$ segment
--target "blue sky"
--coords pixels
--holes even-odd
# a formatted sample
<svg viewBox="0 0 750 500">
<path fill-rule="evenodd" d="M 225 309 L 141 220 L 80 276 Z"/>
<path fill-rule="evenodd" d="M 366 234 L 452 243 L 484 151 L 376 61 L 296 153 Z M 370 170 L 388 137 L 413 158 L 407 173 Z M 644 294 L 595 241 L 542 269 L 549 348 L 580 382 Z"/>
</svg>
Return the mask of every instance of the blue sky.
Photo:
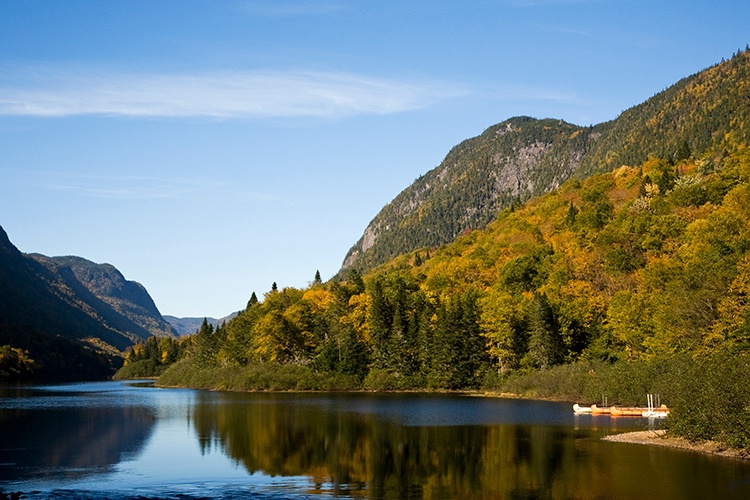
<svg viewBox="0 0 750 500">
<path fill-rule="evenodd" d="M 144 284 L 164 315 L 220 317 L 243 307 L 254 290 L 260 298 L 276 281 L 281 286 L 306 287 L 318 269 L 325 280 L 337 272 L 346 253 L 378 211 L 418 176 L 438 165 L 452 146 L 511 116 L 554 117 L 585 126 L 609 120 L 681 79 L 727 58 L 750 42 L 750 2 L 626 0 L 306 1 L 26 1 L 0 2 L 0 222 L 20 251 L 78 256 L 115 265 L 127 278 Z"/>
</svg>

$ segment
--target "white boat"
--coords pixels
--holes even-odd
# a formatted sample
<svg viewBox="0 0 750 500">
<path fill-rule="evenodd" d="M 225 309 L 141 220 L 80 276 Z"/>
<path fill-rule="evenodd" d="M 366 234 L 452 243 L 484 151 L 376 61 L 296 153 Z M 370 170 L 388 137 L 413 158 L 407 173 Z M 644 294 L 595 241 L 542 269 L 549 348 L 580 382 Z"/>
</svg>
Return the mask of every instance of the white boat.
<svg viewBox="0 0 750 500">
<path fill-rule="evenodd" d="M 642 417 L 653 418 L 664 418 L 669 415 L 669 410 L 665 408 L 655 408 L 657 409 L 646 410 L 642 412 Z"/>
<path fill-rule="evenodd" d="M 669 413 L 669 409 L 663 404 L 658 407 L 655 407 L 654 399 L 654 395 L 648 393 L 647 398 L 647 402 L 648 408 L 642 412 L 642 417 L 653 418 L 662 418 L 666 417 Z"/>
<path fill-rule="evenodd" d="M 573 409 L 574 413 L 592 413 L 592 411 L 591 407 L 587 407 L 581 406 L 577 403 L 573 405 Z"/>
</svg>

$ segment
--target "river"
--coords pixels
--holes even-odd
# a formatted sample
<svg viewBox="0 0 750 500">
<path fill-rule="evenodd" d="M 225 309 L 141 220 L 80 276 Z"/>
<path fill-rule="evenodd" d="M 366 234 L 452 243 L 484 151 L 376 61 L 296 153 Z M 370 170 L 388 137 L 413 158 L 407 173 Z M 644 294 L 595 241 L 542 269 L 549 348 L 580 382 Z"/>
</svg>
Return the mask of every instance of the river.
<svg viewBox="0 0 750 500">
<path fill-rule="evenodd" d="M 233 393 L 156 388 L 147 383 L 118 381 L 44 386 L 0 387 L 0 495 L 22 492 L 21 498 L 143 499 L 244 498 L 268 499 L 283 498 L 463 499 L 502 498 L 750 498 L 750 463 L 687 451 L 600 441 L 604 435 L 646 428 L 648 419 L 573 414 L 570 404 L 562 403 L 438 394 L 300 393 Z"/>
</svg>

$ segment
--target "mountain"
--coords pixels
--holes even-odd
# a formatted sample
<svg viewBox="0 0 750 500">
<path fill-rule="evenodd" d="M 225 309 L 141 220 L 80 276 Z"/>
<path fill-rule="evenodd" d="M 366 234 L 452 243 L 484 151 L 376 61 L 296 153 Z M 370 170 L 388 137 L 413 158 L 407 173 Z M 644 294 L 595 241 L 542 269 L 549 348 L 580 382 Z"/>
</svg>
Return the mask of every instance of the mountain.
<svg viewBox="0 0 750 500">
<path fill-rule="evenodd" d="M 586 151 L 591 134 L 589 130 L 558 120 L 539 120 L 527 117 L 517 117 L 489 128 L 482 135 L 465 141 L 452 149 L 440 165 L 419 178 L 376 215 L 360 239 L 346 256 L 343 268 L 354 267 L 362 271 L 374 267 L 398 255 L 420 248 L 438 246 L 449 242 L 466 230 L 482 228 L 492 221 L 503 208 L 555 188 L 573 175 Z"/>
<path fill-rule="evenodd" d="M 176 335 L 175 331 L 161 317 L 152 300 L 142 285 L 127 280 L 113 267 L 107 264 L 99 265 L 77 257 L 49 257 L 23 254 L 12 244 L 6 232 L 0 226 L 0 344 L 27 351 L 32 360 L 40 361 L 46 376 L 86 377 L 103 375 L 115 365 L 120 351 L 153 335 Z M 110 357 L 97 356 L 96 352 L 105 353 Z"/>
<path fill-rule="evenodd" d="M 177 332 L 161 315 L 152 299 L 143 285 L 133 281 L 129 281 L 111 264 L 97 264 L 77 256 L 49 257 L 37 254 L 29 254 L 29 256 L 55 273 L 63 277 L 67 286 L 86 299 L 88 303 L 102 302 L 104 306 L 98 307 L 101 317 L 108 323 L 120 331 L 146 338 L 150 336 L 177 336 Z"/>
<path fill-rule="evenodd" d="M 204 319 L 196 317 L 181 318 L 165 315 L 164 318 L 175 330 L 179 336 L 190 335 L 198 331 Z M 214 318 L 206 317 L 206 319 L 210 325 L 216 326 L 219 320 Z"/>
<path fill-rule="evenodd" d="M 705 152 L 711 150 L 734 149 L 737 145 L 750 143 L 750 49 L 737 53 L 731 58 L 694 75 L 685 78 L 646 101 L 623 112 L 618 118 L 595 127 L 594 134 L 600 134 L 582 161 L 576 176 L 582 179 L 593 173 L 610 171 L 623 165 L 637 165 L 652 157 L 670 160 L 678 160 L 690 157 L 698 158 Z"/>
<path fill-rule="evenodd" d="M 206 319 L 209 324 L 215 327 L 219 326 L 222 322 L 227 322 L 238 315 L 238 311 L 229 315 L 219 319 L 208 317 L 192 317 L 182 318 L 166 315 L 163 317 L 175 330 L 179 336 L 190 335 L 196 333 L 199 329 L 204 319 Z"/>
<path fill-rule="evenodd" d="M 710 149 L 730 148 L 750 141 L 750 52 L 737 52 L 733 58 L 680 81 L 646 101 L 623 112 L 617 119 L 590 127 L 582 127 L 557 120 L 541 120 L 525 117 L 513 118 L 491 127 L 479 136 L 466 140 L 452 149 L 440 165 L 419 178 L 382 209 L 369 224 L 360 239 L 345 256 L 341 271 L 351 268 L 366 271 L 399 255 L 427 247 L 434 247 L 450 242 L 466 231 L 485 227 L 504 209 L 557 188 L 569 178 L 585 178 L 594 173 L 609 171 L 624 165 L 637 165 L 652 156 L 672 160 L 699 156 Z"/>
</svg>

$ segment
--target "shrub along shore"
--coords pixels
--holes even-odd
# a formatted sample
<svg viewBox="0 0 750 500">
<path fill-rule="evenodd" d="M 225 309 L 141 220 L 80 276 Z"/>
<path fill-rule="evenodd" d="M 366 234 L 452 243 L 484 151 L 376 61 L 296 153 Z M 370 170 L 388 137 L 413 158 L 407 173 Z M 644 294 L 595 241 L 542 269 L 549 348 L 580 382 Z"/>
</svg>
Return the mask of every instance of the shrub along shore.
<svg viewBox="0 0 750 500">
<path fill-rule="evenodd" d="M 750 450 L 750 384 L 750 354 L 714 354 L 698 357 L 683 355 L 666 359 L 628 362 L 583 362 L 523 373 L 517 372 L 509 376 L 487 375 L 482 384 L 466 390 L 490 396 L 509 395 L 525 398 L 580 402 L 584 404 L 601 402 L 604 397 L 610 404 L 629 405 L 644 405 L 647 393 L 659 394 L 661 401 L 669 406 L 671 413 L 665 423 L 668 434 L 695 443 L 714 442 L 714 447 L 738 449 L 736 456 L 746 456 Z M 156 385 L 164 387 L 189 387 L 199 389 L 239 391 L 388 391 L 432 390 L 419 380 L 396 377 L 386 372 L 371 372 L 363 381 L 353 375 L 320 372 L 302 365 L 253 364 L 243 367 L 201 367 L 188 358 L 170 365 L 159 377 Z M 128 378 L 135 375 L 121 370 L 117 378 Z"/>
</svg>

